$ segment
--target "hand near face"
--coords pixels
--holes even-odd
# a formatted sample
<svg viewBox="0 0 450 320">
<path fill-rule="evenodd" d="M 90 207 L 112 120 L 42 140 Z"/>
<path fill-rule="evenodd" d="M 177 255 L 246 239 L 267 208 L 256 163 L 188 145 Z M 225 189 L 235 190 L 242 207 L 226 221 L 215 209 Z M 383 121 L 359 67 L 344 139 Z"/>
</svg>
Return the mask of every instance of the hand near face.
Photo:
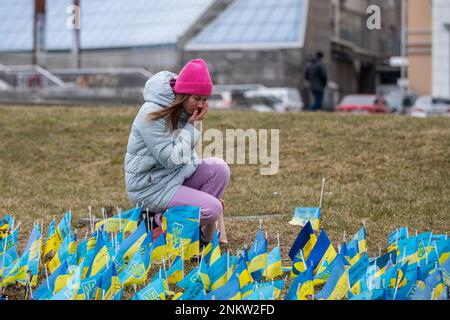
<svg viewBox="0 0 450 320">
<path fill-rule="evenodd" d="M 202 121 L 204 117 L 208 111 L 209 106 L 207 101 L 205 101 L 201 107 L 194 109 L 193 113 L 192 114 L 188 121 L 192 124 L 192 123 Z"/>
</svg>

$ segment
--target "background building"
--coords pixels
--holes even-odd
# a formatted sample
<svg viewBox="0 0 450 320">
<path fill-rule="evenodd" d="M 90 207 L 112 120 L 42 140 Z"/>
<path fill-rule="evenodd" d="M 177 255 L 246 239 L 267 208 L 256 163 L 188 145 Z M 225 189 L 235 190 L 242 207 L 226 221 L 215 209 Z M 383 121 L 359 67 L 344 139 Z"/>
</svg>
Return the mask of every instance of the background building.
<svg viewBox="0 0 450 320">
<path fill-rule="evenodd" d="M 78 82 L 67 74 L 76 72 L 66 70 L 80 67 L 85 70 L 91 68 L 139 68 L 140 79 L 136 80 L 105 81 L 120 86 L 142 82 L 147 75 L 165 69 L 176 72 L 189 59 L 201 57 L 208 61 L 214 82 L 218 84 L 260 84 L 272 87 L 295 87 L 302 93 L 304 100 L 308 101 L 308 89 L 303 77 L 305 66 L 318 50 L 323 50 L 330 81 L 329 89 L 337 92 L 341 96 L 351 93 L 374 93 L 383 86 L 396 84 L 401 70 L 389 66 L 389 58 L 400 54 L 400 0 L 234 0 L 134 0 L 130 1 L 112 0 L 77 0 L 81 8 L 79 38 L 79 59 L 75 54 L 74 31 L 69 28 L 72 0 L 1 0 L 0 5 L 0 64 L 5 66 L 38 64 L 64 81 Z M 365 24 L 369 16 L 366 8 L 374 4 L 381 8 L 381 30 L 369 30 Z M 0 80 L 12 82 L 5 74 L 0 67 Z M 15 84 L 24 82 L 16 80 Z"/>
<path fill-rule="evenodd" d="M 432 3 L 433 7 L 432 12 L 432 73 L 432 92 L 433 96 L 442 97 L 450 97 L 450 1 L 442 0 L 433 0 Z"/>
<path fill-rule="evenodd" d="M 430 94 L 432 86 L 432 74 L 431 70 L 432 64 L 432 1 L 427 1 L 407 0 L 407 46 L 408 68 L 408 77 L 410 89 L 420 95 Z"/>
</svg>

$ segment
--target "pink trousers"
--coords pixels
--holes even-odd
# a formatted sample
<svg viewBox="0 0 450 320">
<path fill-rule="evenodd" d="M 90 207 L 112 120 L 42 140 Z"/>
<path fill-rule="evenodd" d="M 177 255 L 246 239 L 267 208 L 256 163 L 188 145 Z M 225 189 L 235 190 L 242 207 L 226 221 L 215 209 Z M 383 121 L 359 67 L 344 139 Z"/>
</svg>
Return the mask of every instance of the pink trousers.
<svg viewBox="0 0 450 320">
<path fill-rule="evenodd" d="M 216 221 L 223 213 L 223 209 L 220 200 L 225 189 L 228 184 L 230 176 L 230 168 L 223 159 L 213 157 L 202 159 L 193 175 L 184 181 L 170 202 L 168 207 L 179 206 L 197 206 L 201 208 L 200 215 L 200 226 L 211 224 Z M 162 214 L 155 214 L 155 220 L 158 225 L 161 225 L 161 220 Z"/>
</svg>

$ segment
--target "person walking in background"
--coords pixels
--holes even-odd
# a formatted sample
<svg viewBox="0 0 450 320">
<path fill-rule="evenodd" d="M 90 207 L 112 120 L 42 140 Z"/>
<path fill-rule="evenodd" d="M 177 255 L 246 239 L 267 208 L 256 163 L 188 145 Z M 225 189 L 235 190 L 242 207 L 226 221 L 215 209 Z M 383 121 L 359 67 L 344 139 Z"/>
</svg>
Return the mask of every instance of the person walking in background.
<svg viewBox="0 0 450 320">
<path fill-rule="evenodd" d="M 324 91 L 327 84 L 327 72 L 325 67 L 322 61 L 324 54 L 320 51 L 316 53 L 316 56 L 308 65 L 305 72 L 305 79 L 309 82 L 310 88 L 314 98 L 314 104 L 310 108 L 310 110 L 315 111 L 322 109 L 323 100 L 324 96 Z"/>
</svg>

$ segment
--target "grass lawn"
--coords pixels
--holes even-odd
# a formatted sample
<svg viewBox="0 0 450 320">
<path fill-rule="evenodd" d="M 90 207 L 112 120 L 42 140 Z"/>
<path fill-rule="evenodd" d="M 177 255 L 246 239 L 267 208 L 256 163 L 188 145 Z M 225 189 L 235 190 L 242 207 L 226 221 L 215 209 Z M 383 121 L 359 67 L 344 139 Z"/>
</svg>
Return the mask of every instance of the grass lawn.
<svg viewBox="0 0 450 320">
<path fill-rule="evenodd" d="M 251 244 L 256 234 L 259 223 L 258 219 L 237 219 L 232 216 L 277 215 L 263 220 L 263 229 L 269 233 L 269 250 L 276 245 L 277 231 L 280 236 L 283 260 L 287 258 L 287 253 L 300 228 L 288 224 L 296 206 L 318 206 L 322 177 L 326 178 L 321 221 L 336 248 L 342 240 L 344 230 L 350 238 L 365 222 L 367 228 L 369 253 L 373 256 L 386 247 L 388 232 L 398 227 L 408 226 L 410 231 L 444 233 L 448 231 L 450 222 L 450 118 L 419 119 L 389 115 L 363 116 L 320 113 L 279 114 L 230 111 L 210 111 L 204 122 L 204 129 L 215 128 L 222 130 L 235 128 L 280 129 L 280 169 L 278 175 L 260 176 L 261 165 L 231 165 L 231 180 L 224 196 L 227 233 L 233 250 L 241 248 L 244 243 Z M 14 214 L 23 227 L 19 237 L 23 248 L 34 222 L 43 221 L 46 228 L 50 220 L 55 217 L 59 220 L 67 209 L 72 209 L 75 218 L 88 217 L 88 206 L 92 206 L 98 218 L 101 206 L 113 206 L 128 209 L 131 205 L 126 196 L 123 174 L 123 160 L 131 124 L 139 107 L 33 107 L 1 106 L 0 113 L 0 217 L 8 212 Z"/>
</svg>

